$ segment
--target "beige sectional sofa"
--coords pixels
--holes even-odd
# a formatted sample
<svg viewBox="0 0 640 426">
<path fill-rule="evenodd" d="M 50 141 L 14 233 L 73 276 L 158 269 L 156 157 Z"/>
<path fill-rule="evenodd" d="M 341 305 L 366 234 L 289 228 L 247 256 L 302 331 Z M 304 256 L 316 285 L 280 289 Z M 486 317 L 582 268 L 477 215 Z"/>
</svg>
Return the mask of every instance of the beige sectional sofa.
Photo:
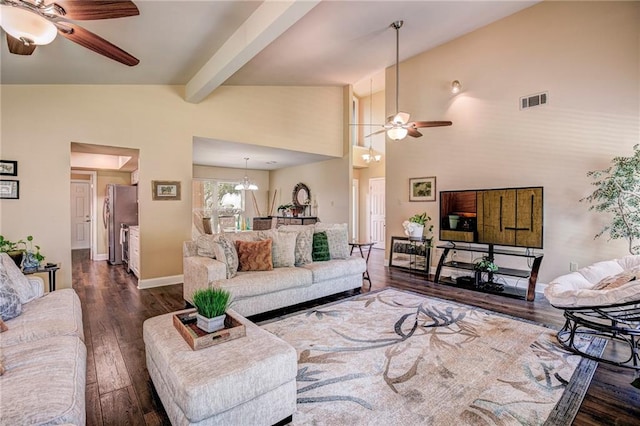
<svg viewBox="0 0 640 426">
<path fill-rule="evenodd" d="M 62 289 L 43 296 L 43 281 L 38 278 L 26 278 L 6 253 L 0 253 L 0 294 L 2 318 L 13 317 L 4 321 L 6 330 L 0 333 L 0 371 L 4 371 L 0 378 L 0 423 L 4 425 L 49 424 L 64 424 L 85 425 L 85 416 L 86 350 L 84 341 L 81 306 L 77 294 L 71 289 Z"/>
<path fill-rule="evenodd" d="M 334 225 L 319 223 L 315 225 L 290 225 L 267 231 L 250 231 L 200 236 L 194 241 L 184 242 L 184 277 L 183 296 L 186 301 L 192 302 L 192 295 L 195 290 L 213 286 L 228 289 L 233 295 L 233 309 L 245 317 L 362 287 L 362 274 L 366 269 L 366 262 L 358 255 L 351 256 L 349 250 L 346 224 Z M 257 241 L 269 239 L 273 240 L 273 261 L 274 269 L 270 270 L 230 273 L 230 266 L 233 262 L 228 260 L 220 246 L 221 239 L 233 242 L 232 247 L 239 241 Z M 309 237 L 316 233 L 327 233 L 331 259 L 324 261 L 312 261 L 312 248 Z"/>
</svg>

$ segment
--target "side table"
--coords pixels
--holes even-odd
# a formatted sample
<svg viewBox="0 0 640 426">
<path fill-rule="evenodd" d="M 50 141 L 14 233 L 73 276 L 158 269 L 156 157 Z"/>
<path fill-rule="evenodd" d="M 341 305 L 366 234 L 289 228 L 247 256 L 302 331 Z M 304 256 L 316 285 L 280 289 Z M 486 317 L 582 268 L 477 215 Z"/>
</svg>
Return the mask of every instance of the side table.
<svg viewBox="0 0 640 426">
<path fill-rule="evenodd" d="M 369 281 L 369 288 L 371 288 L 371 281 L 370 276 L 368 270 L 368 263 L 372 247 L 375 245 L 375 242 L 362 242 L 356 241 L 348 243 L 351 247 L 350 256 L 356 247 L 358 248 L 361 256 L 365 261 L 367 265 L 367 269 L 363 273 L 363 280 Z M 366 248 L 366 258 L 364 252 L 362 247 Z"/>
<path fill-rule="evenodd" d="M 49 292 L 55 291 L 56 287 L 56 273 L 60 268 L 60 266 L 56 266 L 46 267 L 38 267 L 37 269 L 29 270 L 24 270 L 22 271 L 24 275 L 28 275 L 38 273 L 48 273 L 49 287 Z"/>
</svg>

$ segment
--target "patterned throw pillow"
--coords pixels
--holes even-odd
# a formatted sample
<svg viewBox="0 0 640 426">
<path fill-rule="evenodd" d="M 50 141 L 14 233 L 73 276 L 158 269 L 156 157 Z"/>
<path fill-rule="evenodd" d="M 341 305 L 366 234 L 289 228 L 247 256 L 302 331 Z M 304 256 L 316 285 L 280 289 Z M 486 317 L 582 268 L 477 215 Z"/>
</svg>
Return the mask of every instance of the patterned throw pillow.
<svg viewBox="0 0 640 426">
<path fill-rule="evenodd" d="M 305 264 L 312 263 L 312 250 L 314 229 L 314 225 L 288 225 L 279 227 L 278 232 L 287 232 L 296 234 L 295 260 L 295 266 L 300 266 Z"/>
<path fill-rule="evenodd" d="M 272 255 L 272 240 L 268 239 L 267 240 L 257 241 L 236 241 L 236 247 L 238 254 L 239 264 L 238 271 L 266 271 L 273 270 Z"/>
<path fill-rule="evenodd" d="M 227 278 L 232 278 L 236 276 L 238 269 L 238 256 L 235 245 L 233 242 L 223 236 L 220 236 L 217 243 L 214 248 L 215 254 L 215 258 L 226 263 L 227 269 Z"/>
<path fill-rule="evenodd" d="M 22 310 L 22 305 L 19 297 L 17 293 L 13 288 L 9 286 L 7 274 L 3 271 L 0 274 L 0 318 L 4 321 L 9 320 L 21 314 Z"/>
<path fill-rule="evenodd" d="M 613 276 L 606 277 L 593 287 L 592 286 L 592 290 L 609 290 L 617 288 L 622 286 L 632 281 L 636 280 L 637 272 L 633 271 L 623 271 L 623 272 Z"/>
<path fill-rule="evenodd" d="M 324 232 L 326 232 L 329 246 L 329 250 L 331 259 L 347 259 L 350 255 L 350 248 L 348 244 L 348 231 L 345 227 L 345 229 L 329 229 Z"/>
<path fill-rule="evenodd" d="M 314 233 L 313 238 L 312 258 L 314 262 L 322 261 L 326 261 L 330 260 L 329 246 L 326 231 Z"/>
<path fill-rule="evenodd" d="M 219 235 L 212 235 L 206 234 L 198 236 L 196 240 L 197 254 L 199 256 L 205 257 L 216 258 L 215 253 L 215 245 L 218 244 Z"/>
<path fill-rule="evenodd" d="M 291 267 L 295 265 L 295 257 L 296 233 L 282 232 L 275 230 L 268 231 L 265 231 L 260 233 L 263 239 L 272 239 L 272 259 L 274 268 L 287 267 Z"/>
<path fill-rule="evenodd" d="M 3 254 L 3 259 L 0 260 L 0 274 L 5 274 L 7 277 L 7 285 L 11 287 L 15 291 L 19 298 L 21 303 L 26 303 L 36 298 L 37 294 L 34 291 L 29 281 L 16 264 L 9 258 L 7 254 Z"/>
</svg>

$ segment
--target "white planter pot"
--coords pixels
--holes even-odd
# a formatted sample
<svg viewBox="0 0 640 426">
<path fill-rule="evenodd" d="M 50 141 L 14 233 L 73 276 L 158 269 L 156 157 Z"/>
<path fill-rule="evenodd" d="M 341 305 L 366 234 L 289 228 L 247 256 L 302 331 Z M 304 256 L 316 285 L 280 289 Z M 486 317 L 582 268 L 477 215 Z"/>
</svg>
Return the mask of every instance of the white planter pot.
<svg viewBox="0 0 640 426">
<path fill-rule="evenodd" d="M 410 228 L 410 235 L 408 236 L 415 238 L 423 238 L 424 226 L 420 225 L 414 224 L 414 226 Z"/>
<path fill-rule="evenodd" d="M 217 331 L 224 328 L 224 323 L 226 316 L 226 314 L 221 315 L 213 318 L 207 318 L 199 314 L 196 314 L 197 322 L 196 326 L 204 331 L 209 333 Z"/>
</svg>

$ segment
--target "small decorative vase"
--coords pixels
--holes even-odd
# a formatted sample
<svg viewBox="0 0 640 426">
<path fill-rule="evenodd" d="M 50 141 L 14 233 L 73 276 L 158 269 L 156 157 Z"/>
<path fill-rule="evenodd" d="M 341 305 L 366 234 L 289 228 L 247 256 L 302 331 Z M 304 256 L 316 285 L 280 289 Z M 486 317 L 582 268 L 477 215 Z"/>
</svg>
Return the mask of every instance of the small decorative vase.
<svg viewBox="0 0 640 426">
<path fill-rule="evenodd" d="M 27 251 L 24 256 L 23 262 L 22 264 L 23 270 L 27 271 L 31 271 L 36 270 L 39 266 L 39 262 L 36 257 L 35 253 Z"/>
<path fill-rule="evenodd" d="M 199 314 L 196 315 L 197 321 L 197 327 L 208 333 L 214 332 L 224 328 L 224 323 L 226 316 L 226 314 L 221 315 L 213 318 L 207 318 Z"/>
</svg>

